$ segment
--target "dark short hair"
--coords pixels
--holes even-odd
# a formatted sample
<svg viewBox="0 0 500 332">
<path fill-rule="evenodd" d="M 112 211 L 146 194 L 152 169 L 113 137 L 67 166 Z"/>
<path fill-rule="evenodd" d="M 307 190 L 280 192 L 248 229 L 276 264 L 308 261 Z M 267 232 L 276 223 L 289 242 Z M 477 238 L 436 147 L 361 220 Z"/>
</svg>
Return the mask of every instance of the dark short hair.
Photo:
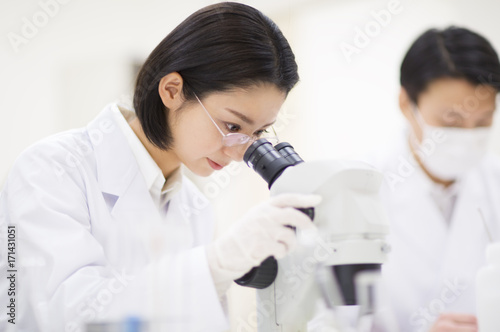
<svg viewBox="0 0 500 332">
<path fill-rule="evenodd" d="M 418 98 L 431 82 L 441 78 L 462 78 L 474 85 L 485 84 L 492 86 L 498 91 L 500 87 L 500 64 L 497 53 L 487 39 L 476 33 L 464 28 L 451 26 L 443 30 L 431 29 L 422 34 L 410 47 L 403 60 L 400 72 L 400 84 L 407 92 L 412 102 L 417 103 Z"/>
<path fill-rule="evenodd" d="M 136 83 L 133 104 L 146 136 L 154 145 L 165 150 L 171 148 L 173 139 L 167 120 L 168 109 L 164 106 L 158 92 L 158 86 L 161 78 L 172 72 L 178 72 L 182 77 L 184 82 L 182 92 L 185 101 L 193 101 L 195 93 L 199 98 L 208 93 L 226 91 L 236 88 L 243 88 L 262 83 L 271 83 L 287 94 L 299 80 L 295 58 L 288 42 L 274 22 L 255 8 L 239 3 L 224 2 L 205 7 L 192 14 L 165 37 L 149 56 L 139 72 Z"/>
</svg>

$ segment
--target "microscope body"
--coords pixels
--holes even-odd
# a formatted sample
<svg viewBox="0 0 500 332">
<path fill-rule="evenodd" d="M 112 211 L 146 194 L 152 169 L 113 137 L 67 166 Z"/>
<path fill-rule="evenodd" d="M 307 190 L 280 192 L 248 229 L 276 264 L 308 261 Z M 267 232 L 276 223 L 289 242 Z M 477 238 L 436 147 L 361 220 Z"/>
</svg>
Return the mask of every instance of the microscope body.
<svg viewBox="0 0 500 332">
<path fill-rule="evenodd" d="M 385 260 L 389 248 L 385 241 L 389 228 L 388 222 L 378 195 L 379 189 L 383 179 L 381 174 L 370 166 L 362 162 L 328 160 L 324 161 L 304 162 L 286 168 L 272 184 L 271 195 L 290 193 L 318 194 L 322 196 L 322 202 L 315 209 L 314 223 L 318 229 L 317 234 L 302 242 L 286 257 L 278 261 L 278 270 L 274 283 L 263 289 L 257 289 L 257 318 L 259 331 L 307 331 L 307 322 L 314 317 L 316 304 L 319 300 L 326 301 L 327 305 L 351 305 L 356 304 L 370 306 L 372 300 L 369 288 L 355 289 L 364 281 L 358 277 L 365 272 L 379 274 L 381 265 Z M 299 239 L 303 238 L 300 230 L 297 230 Z"/>
</svg>

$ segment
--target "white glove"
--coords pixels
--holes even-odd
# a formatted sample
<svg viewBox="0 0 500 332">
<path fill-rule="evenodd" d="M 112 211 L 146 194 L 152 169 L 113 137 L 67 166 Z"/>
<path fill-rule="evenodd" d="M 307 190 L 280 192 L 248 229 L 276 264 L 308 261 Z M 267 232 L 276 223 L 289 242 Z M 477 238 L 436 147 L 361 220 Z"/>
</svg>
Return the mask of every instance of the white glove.
<svg viewBox="0 0 500 332">
<path fill-rule="evenodd" d="M 281 194 L 267 200 L 253 208 L 225 234 L 207 247 L 207 259 L 219 296 L 223 295 L 233 280 L 242 276 L 252 268 L 259 265 L 269 256 L 273 256 L 277 259 L 283 258 L 286 254 L 292 250 L 296 243 L 296 233 L 286 225 L 293 226 L 299 229 L 316 228 L 309 217 L 294 208 L 307 208 L 317 206 L 321 200 L 321 196 L 317 195 L 291 194 Z"/>
</svg>

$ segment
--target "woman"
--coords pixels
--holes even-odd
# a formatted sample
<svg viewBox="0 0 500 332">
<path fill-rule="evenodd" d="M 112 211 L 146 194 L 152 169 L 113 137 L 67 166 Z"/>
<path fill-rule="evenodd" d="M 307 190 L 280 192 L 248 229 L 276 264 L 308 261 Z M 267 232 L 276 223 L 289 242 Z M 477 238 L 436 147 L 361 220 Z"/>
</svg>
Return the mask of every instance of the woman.
<svg viewBox="0 0 500 332">
<path fill-rule="evenodd" d="M 399 103 L 402 112 L 408 122 L 408 128 L 387 154 L 378 156 L 372 163 L 384 172 L 386 181 L 382 193 L 391 221 L 391 239 L 392 252 L 384 268 L 388 297 L 399 322 L 399 331 L 476 331 L 474 282 L 477 270 L 484 264 L 485 248 L 488 241 L 487 227 L 494 240 L 500 240 L 500 214 L 499 197 L 500 164 L 499 159 L 486 153 L 500 80 L 500 63 L 496 52 L 485 38 L 465 28 L 451 27 L 443 30 L 432 29 L 425 32 L 411 45 L 401 65 L 401 89 Z"/>
<path fill-rule="evenodd" d="M 213 223 L 210 208 L 201 194 L 180 171 L 181 164 L 199 176 L 207 176 L 234 161 L 241 161 L 246 148 L 270 128 L 289 92 L 298 80 L 297 67 L 289 44 L 275 24 L 256 9 L 238 3 L 222 3 L 206 7 L 194 13 L 172 31 L 151 53 L 138 75 L 134 97 L 134 113 L 117 104 L 108 105 L 87 127 L 62 133 L 42 140 L 26 150 L 16 162 L 8 178 L 0 199 L 0 225 L 5 235 L 8 226 L 14 226 L 17 238 L 17 294 L 7 299 L 8 279 L 2 278 L 2 303 L 16 300 L 16 328 L 28 331 L 81 331 L 83 322 L 97 320 L 119 320 L 131 315 L 161 322 L 164 330 L 199 331 L 214 331 L 227 329 L 223 295 L 231 283 L 269 256 L 282 257 L 294 246 L 295 233 L 284 225 L 312 227 L 307 217 L 293 208 L 315 206 L 320 201 L 318 196 L 288 195 L 275 197 L 254 208 L 223 237 L 211 243 Z M 7 246 L 2 245 L 2 262 L 7 260 Z M 10 317 L 3 314 L 0 319 L 4 328 Z"/>
</svg>

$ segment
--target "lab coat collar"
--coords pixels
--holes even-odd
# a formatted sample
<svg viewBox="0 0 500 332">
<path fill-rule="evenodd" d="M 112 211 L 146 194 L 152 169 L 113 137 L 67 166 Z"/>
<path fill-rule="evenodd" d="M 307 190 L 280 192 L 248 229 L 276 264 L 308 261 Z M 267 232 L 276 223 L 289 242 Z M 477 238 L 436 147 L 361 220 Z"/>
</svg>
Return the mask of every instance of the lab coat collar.
<svg viewBox="0 0 500 332">
<path fill-rule="evenodd" d="M 422 255 L 428 256 L 428 262 L 436 262 L 435 266 L 441 265 L 448 259 L 459 257 L 457 248 L 461 246 L 466 250 L 468 241 L 466 237 L 480 237 L 483 232 L 480 217 L 477 208 L 482 207 L 487 218 L 490 210 L 484 204 L 485 196 L 484 189 L 478 184 L 485 180 L 477 178 L 480 176 L 479 167 L 473 170 L 457 181 L 452 189 L 457 196 L 454 211 L 450 223 L 446 222 L 431 193 L 435 190 L 436 185 L 425 173 L 418 164 L 411 152 L 408 142 L 407 131 L 397 146 L 395 155 L 404 157 L 410 164 L 415 166 L 413 173 L 405 179 L 405 183 L 393 190 L 394 203 L 401 208 L 405 205 L 407 214 L 420 221 L 415 223 L 398 222 L 392 226 L 401 228 L 399 232 L 414 235 L 407 238 L 425 238 L 427 241 L 420 241 L 414 245 L 420 247 Z M 399 163 L 395 162 L 391 171 L 396 172 L 395 167 Z M 417 202 L 415 206 L 412 202 Z M 442 270 L 446 268 L 441 266 Z"/>
<path fill-rule="evenodd" d="M 116 196 L 121 196 L 127 189 L 129 185 L 139 170 L 137 163 L 130 148 L 126 142 L 126 138 L 115 122 L 113 116 L 113 109 L 118 109 L 116 104 L 110 104 L 92 121 L 87 126 L 87 131 L 92 145 L 93 145 L 96 161 L 98 181 L 101 191 Z"/>
<path fill-rule="evenodd" d="M 155 229 L 161 225 L 162 218 L 149 192 L 144 178 L 137 162 L 125 136 L 117 124 L 113 114 L 118 108 L 117 104 L 109 104 L 87 127 L 87 131 L 94 149 L 96 163 L 98 184 L 103 196 L 107 197 L 108 207 L 112 216 L 117 220 L 129 222 L 129 227 L 133 227 L 135 233 L 139 235 L 142 239 L 147 240 L 149 235 L 156 233 Z"/>
<path fill-rule="evenodd" d="M 112 107 L 111 112 L 113 115 L 113 121 L 119 128 L 124 135 L 137 163 L 139 170 L 144 177 L 147 187 L 156 205 L 161 209 L 180 189 L 182 185 L 182 176 L 180 166 L 172 172 L 166 180 L 161 170 L 129 125 L 128 122 L 137 116 L 126 107 L 119 105 L 115 105 L 118 107 Z"/>
</svg>

